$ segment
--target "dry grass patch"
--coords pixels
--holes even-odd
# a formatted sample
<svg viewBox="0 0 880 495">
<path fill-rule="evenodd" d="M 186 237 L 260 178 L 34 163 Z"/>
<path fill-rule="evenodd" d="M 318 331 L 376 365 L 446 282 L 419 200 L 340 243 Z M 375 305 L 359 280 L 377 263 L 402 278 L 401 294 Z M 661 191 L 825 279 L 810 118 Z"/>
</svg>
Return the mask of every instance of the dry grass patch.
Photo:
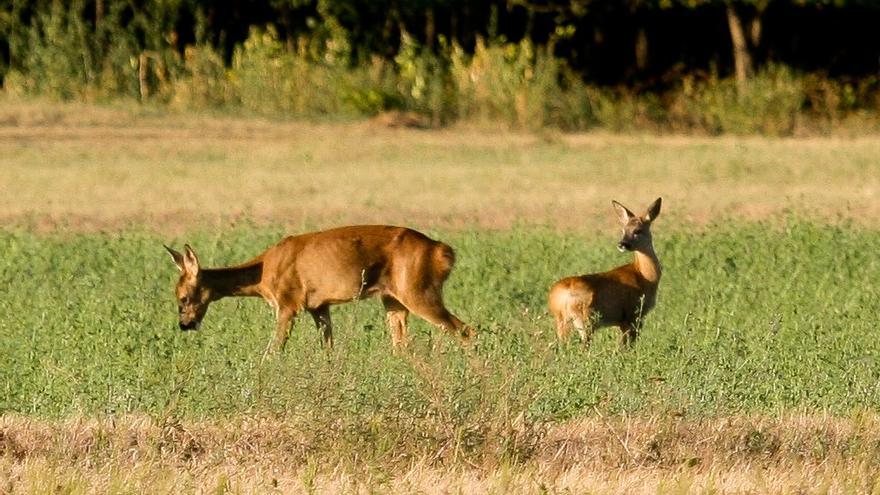
<svg viewBox="0 0 880 495">
<path fill-rule="evenodd" d="M 5 224 L 88 230 L 147 224 L 163 231 L 243 218 L 295 226 L 366 222 L 503 228 L 522 223 L 550 224 L 566 228 L 613 225 L 607 202 L 612 198 L 636 200 L 663 195 L 669 207 L 665 215 L 669 225 L 707 222 L 719 214 L 735 218 L 764 219 L 791 209 L 801 216 L 826 220 L 849 219 L 875 226 L 880 215 L 880 143 L 875 139 L 779 139 L 727 137 L 718 139 L 673 136 L 537 135 L 467 129 L 431 131 L 386 128 L 368 123 L 320 125 L 186 115 L 145 115 L 123 110 L 77 106 L 17 104 L 0 111 L 0 188 L 12 192 L 0 198 L 0 221 Z"/>
<path fill-rule="evenodd" d="M 4 415 L 0 421 L 0 483 L 5 493 L 87 493 L 102 492 L 129 493 L 167 491 L 180 493 L 536 493 L 875 493 L 880 486 L 880 422 L 875 414 L 847 418 L 815 416 L 753 417 L 690 419 L 664 417 L 642 418 L 590 418 L 559 425 L 534 426 L 535 449 L 520 458 L 500 458 L 493 452 L 476 452 L 471 455 L 442 454 L 444 442 L 405 443 L 396 456 L 375 457 L 364 444 L 361 451 L 345 451 L 332 429 L 317 435 L 314 421 L 274 418 L 238 418 L 204 421 L 179 421 L 136 416 L 50 421 Z"/>
</svg>

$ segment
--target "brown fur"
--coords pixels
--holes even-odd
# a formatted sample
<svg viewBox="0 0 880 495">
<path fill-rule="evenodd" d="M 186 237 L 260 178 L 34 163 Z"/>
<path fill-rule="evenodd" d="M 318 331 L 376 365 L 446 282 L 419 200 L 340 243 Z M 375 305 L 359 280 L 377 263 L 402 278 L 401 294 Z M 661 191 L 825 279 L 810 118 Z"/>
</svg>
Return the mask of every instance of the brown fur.
<svg viewBox="0 0 880 495">
<path fill-rule="evenodd" d="M 182 329 L 196 328 L 204 315 L 210 302 L 228 296 L 260 296 L 276 310 L 275 349 L 283 348 L 288 338 L 293 319 L 302 310 L 308 311 L 321 331 L 323 344 L 332 347 L 333 341 L 329 305 L 377 296 L 383 301 L 394 347 L 407 344 L 406 320 L 410 311 L 437 326 L 466 340 L 472 337 L 474 331 L 446 309 L 442 300 L 442 287 L 454 264 L 455 258 L 452 248 L 411 229 L 389 226 L 349 226 L 285 238 L 249 262 L 233 267 L 201 270 L 195 254 L 187 244 L 185 255 L 168 248 L 181 273 L 176 289 L 180 309 L 180 325 Z"/>
<path fill-rule="evenodd" d="M 631 345 L 637 337 L 644 317 L 654 307 L 661 273 L 659 261 L 654 251 L 650 229 L 651 224 L 659 214 L 661 202 L 659 197 L 642 216 L 637 216 L 618 203 L 612 202 L 623 225 L 623 236 L 617 247 L 634 252 L 634 262 L 605 272 L 564 278 L 556 282 L 550 289 L 548 301 L 550 312 L 555 318 L 557 333 L 560 340 L 566 340 L 570 333 L 572 324 L 576 327 L 583 342 L 589 342 L 594 329 L 604 326 L 618 326 L 621 331 L 621 345 Z"/>
</svg>

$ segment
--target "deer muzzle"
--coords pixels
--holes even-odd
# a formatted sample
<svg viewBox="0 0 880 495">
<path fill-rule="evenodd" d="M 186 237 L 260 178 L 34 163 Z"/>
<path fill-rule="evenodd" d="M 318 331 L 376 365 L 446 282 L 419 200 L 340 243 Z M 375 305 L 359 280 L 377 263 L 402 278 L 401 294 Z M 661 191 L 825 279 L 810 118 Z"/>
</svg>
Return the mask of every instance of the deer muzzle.
<svg viewBox="0 0 880 495">
<path fill-rule="evenodd" d="M 194 321 L 183 322 L 185 321 L 180 321 L 179 323 L 179 327 L 182 331 L 197 330 L 198 330 L 199 326 L 200 326 L 200 322 L 196 321 L 192 320 Z"/>
</svg>

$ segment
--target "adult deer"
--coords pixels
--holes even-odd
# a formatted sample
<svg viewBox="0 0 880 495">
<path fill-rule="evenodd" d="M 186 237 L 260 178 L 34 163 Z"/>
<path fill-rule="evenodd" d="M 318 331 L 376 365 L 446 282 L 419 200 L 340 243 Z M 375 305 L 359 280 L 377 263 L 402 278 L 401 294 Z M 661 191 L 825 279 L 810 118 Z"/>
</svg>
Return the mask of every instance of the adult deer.
<svg viewBox="0 0 880 495">
<path fill-rule="evenodd" d="M 583 342 L 588 343 L 595 329 L 604 326 L 618 326 L 621 331 L 621 346 L 631 345 L 637 337 L 644 317 L 655 305 L 657 290 L 661 275 L 661 267 L 653 246 L 650 227 L 659 214 L 661 207 L 661 197 L 651 204 L 643 215 L 638 216 L 616 201 L 611 202 L 623 226 L 623 236 L 617 245 L 620 251 L 634 251 L 634 262 L 606 272 L 563 278 L 551 287 L 548 300 L 550 312 L 555 318 L 557 333 L 560 340 L 567 340 L 573 323 Z"/>
<path fill-rule="evenodd" d="M 455 256 L 452 248 L 411 229 L 389 226 L 349 226 L 285 238 L 252 260 L 237 266 L 222 268 L 202 268 L 196 254 L 188 244 L 182 254 L 166 246 L 181 274 L 175 288 L 179 311 L 179 327 L 183 330 L 198 329 L 210 302 L 229 296 L 260 296 L 276 310 L 274 348 L 279 351 L 285 346 L 295 316 L 304 309 L 310 313 L 322 335 L 322 345 L 333 347 L 330 305 L 376 296 L 380 297 L 384 305 L 394 347 L 407 344 L 407 316 L 411 312 L 446 331 L 468 341 L 475 331 L 448 311 L 442 302 L 442 288 L 454 264 Z"/>
</svg>

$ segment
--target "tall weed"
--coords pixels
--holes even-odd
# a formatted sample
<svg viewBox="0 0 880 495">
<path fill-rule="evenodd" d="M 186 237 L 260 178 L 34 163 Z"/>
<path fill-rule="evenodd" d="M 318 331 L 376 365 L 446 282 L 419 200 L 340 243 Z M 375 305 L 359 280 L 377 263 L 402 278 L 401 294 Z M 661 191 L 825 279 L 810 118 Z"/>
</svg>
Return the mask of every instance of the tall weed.
<svg viewBox="0 0 880 495">
<path fill-rule="evenodd" d="M 110 3 L 101 21 L 86 21 L 89 17 L 82 14 L 90 8 L 89 2 L 79 0 L 71 2 L 53 1 L 49 9 L 38 11 L 27 27 L 7 33 L 11 60 L 16 61 L 4 78 L 4 89 L 12 94 L 43 96 L 65 100 L 91 101 L 124 98 L 138 99 L 148 95 L 151 90 L 155 93 L 168 93 L 169 67 L 173 57 L 172 51 L 164 37 L 174 19 L 158 19 L 122 3 Z M 144 60 L 151 61 L 146 68 L 140 68 Z"/>
<path fill-rule="evenodd" d="M 65 8 L 61 2 L 54 2 L 48 14 L 42 12 L 36 16 L 27 33 L 27 48 L 21 61 L 23 78 L 14 80 L 23 86 L 18 91 L 57 98 L 62 100 L 81 99 L 85 96 L 86 90 L 97 78 L 96 68 L 88 42 L 87 28 L 75 8 Z"/>
<path fill-rule="evenodd" d="M 170 99 L 171 106 L 199 110 L 222 108 L 228 105 L 230 97 L 230 85 L 222 57 L 209 45 L 188 46 L 184 53 L 182 68 L 173 83 Z"/>
<path fill-rule="evenodd" d="M 799 132 L 829 132 L 856 118 L 860 129 L 877 129 L 880 87 L 875 77 L 856 82 L 837 82 L 818 74 L 800 75 L 783 66 L 770 65 L 739 88 L 731 78 L 685 76 L 670 91 L 642 94 L 628 87 L 608 88 L 586 84 L 549 46 L 537 46 L 528 39 L 513 43 L 500 38 L 478 39 L 472 54 L 441 37 L 437 49 L 427 49 L 404 31 L 396 57 L 355 56 L 349 34 L 331 15 L 300 38 L 284 40 L 272 26 L 252 29 L 247 39 L 234 49 L 229 60 L 215 47 L 203 40 L 179 50 L 173 37 L 174 9 L 141 9 L 113 2 L 100 22 L 87 20 L 88 1 L 78 0 L 68 3 L 57 1 L 33 17 L 29 24 L 7 34 L 11 61 L 2 77 L 6 94 L 86 101 L 124 99 L 147 101 L 184 109 L 241 111 L 252 114 L 296 119 L 359 118 L 391 110 L 413 111 L 435 126 L 466 122 L 532 130 L 551 128 L 578 131 L 597 127 L 619 132 L 642 130 L 682 132 L 787 135 Z"/>
<path fill-rule="evenodd" d="M 444 55 L 450 53 L 450 46 L 444 42 L 440 43 L 444 48 L 439 56 L 420 46 L 408 34 L 404 33 L 401 40 L 401 49 L 395 59 L 398 81 L 398 90 L 405 107 L 417 112 L 429 115 L 433 124 L 438 125 L 449 122 L 454 118 L 459 99 L 451 80 L 448 68 L 449 64 Z"/>
<path fill-rule="evenodd" d="M 229 73 L 231 94 L 228 101 L 247 112 L 263 115 L 308 118 L 334 116 L 348 117 L 376 113 L 390 106 L 397 100 L 389 89 L 389 70 L 386 63 L 374 58 L 370 63 L 349 67 L 344 45 L 335 38 L 325 40 L 323 47 L 316 47 L 314 42 L 303 42 L 292 52 L 282 42 L 273 28 L 264 30 L 253 29 L 247 40 L 235 51 Z"/>
<path fill-rule="evenodd" d="M 713 134 L 731 133 L 742 134 L 790 135 L 795 131 L 798 117 L 806 99 L 802 81 L 791 70 L 781 66 L 771 66 L 750 79 L 741 91 L 733 79 L 720 79 L 713 77 L 703 82 L 697 82 L 692 78 L 685 78 L 679 91 L 674 95 L 669 114 L 670 125 L 677 130 L 700 130 Z"/>
<path fill-rule="evenodd" d="M 451 54 L 451 70 L 459 105 L 459 119 L 486 122 L 499 121 L 513 127 L 534 129 L 564 123 L 569 127 L 573 125 L 586 125 L 590 120 L 590 106 L 584 86 L 568 74 L 561 60 L 554 57 L 548 49 L 535 47 L 527 38 L 518 43 L 487 43 L 482 39 L 477 42 L 474 54 L 468 57 L 460 47 L 453 46 Z M 567 82 L 567 87 L 560 83 L 562 78 Z"/>
</svg>

